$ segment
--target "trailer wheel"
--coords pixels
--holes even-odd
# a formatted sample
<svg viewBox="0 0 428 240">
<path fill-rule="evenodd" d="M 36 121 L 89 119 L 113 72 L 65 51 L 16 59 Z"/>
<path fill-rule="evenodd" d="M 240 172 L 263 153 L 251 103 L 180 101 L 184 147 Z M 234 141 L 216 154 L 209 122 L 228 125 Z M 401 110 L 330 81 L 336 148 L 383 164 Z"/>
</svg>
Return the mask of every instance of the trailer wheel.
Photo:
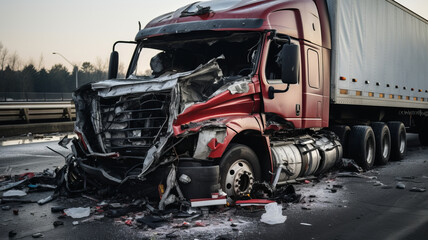
<svg viewBox="0 0 428 240">
<path fill-rule="evenodd" d="M 228 196 L 234 197 L 238 197 L 246 195 L 251 192 L 254 181 L 260 179 L 260 167 L 257 156 L 252 149 L 245 145 L 239 144 L 233 144 L 227 151 L 223 156 L 220 163 L 220 181 L 222 190 L 226 192 Z"/>
<path fill-rule="evenodd" d="M 351 129 L 349 126 L 343 125 L 334 125 L 331 130 L 338 136 L 343 149 L 343 155 L 344 157 L 348 157 L 348 151 L 349 135 L 351 131 Z"/>
<path fill-rule="evenodd" d="M 394 161 L 402 160 L 404 157 L 407 148 L 406 131 L 404 124 L 401 122 L 387 122 L 388 126 L 390 130 L 391 136 L 391 160 L 396 160 Z"/>
<path fill-rule="evenodd" d="M 371 127 L 367 126 L 353 126 L 350 133 L 349 140 L 349 154 L 353 157 L 357 164 L 365 170 L 369 170 L 373 167 L 375 159 L 376 147 L 376 143 L 374 133 Z"/>
<path fill-rule="evenodd" d="M 380 165 L 385 165 L 389 160 L 391 152 L 391 136 L 390 131 L 388 127 L 385 123 L 381 122 L 375 122 L 371 124 L 375 137 L 376 143 L 376 152 L 375 163 L 379 164 Z"/>
</svg>

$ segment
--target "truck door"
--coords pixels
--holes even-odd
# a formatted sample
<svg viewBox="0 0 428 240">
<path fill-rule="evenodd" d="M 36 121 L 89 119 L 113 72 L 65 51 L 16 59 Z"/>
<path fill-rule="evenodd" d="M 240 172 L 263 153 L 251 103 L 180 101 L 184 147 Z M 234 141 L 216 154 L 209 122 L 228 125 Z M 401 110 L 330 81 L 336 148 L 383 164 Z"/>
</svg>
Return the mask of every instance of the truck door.
<svg viewBox="0 0 428 240">
<path fill-rule="evenodd" d="M 293 124 L 295 128 L 302 128 L 302 123 L 301 119 L 302 111 L 302 84 L 301 78 L 302 74 L 300 72 L 299 82 L 296 84 L 289 85 L 289 90 L 284 93 L 275 93 L 273 99 L 269 98 L 268 92 L 269 86 L 279 90 L 283 90 L 287 88 L 287 84 L 282 83 L 281 78 L 281 69 L 276 60 L 279 52 L 282 48 L 284 41 L 277 41 L 274 39 L 266 39 L 262 59 L 260 73 L 262 94 L 264 105 L 264 112 L 269 116 L 275 116 L 285 120 Z M 292 44 L 299 45 L 301 44 L 296 40 L 291 40 Z"/>
<path fill-rule="evenodd" d="M 323 103 L 328 103 L 328 98 L 324 100 L 324 89 L 321 59 L 321 47 L 315 45 L 307 43 L 304 47 L 305 55 L 303 58 L 306 63 L 303 69 L 305 73 L 303 77 L 304 80 L 302 85 L 303 87 L 303 95 L 302 118 L 302 128 L 319 128 L 324 126 L 322 122 L 324 114 L 324 111 L 328 113 L 328 107 Z"/>
</svg>

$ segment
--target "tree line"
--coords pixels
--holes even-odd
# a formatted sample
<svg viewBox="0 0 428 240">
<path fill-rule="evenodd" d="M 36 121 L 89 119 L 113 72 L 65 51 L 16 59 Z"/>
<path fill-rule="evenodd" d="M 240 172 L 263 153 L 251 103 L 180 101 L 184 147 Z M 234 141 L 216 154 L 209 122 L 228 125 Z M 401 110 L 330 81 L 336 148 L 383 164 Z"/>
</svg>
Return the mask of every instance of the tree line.
<svg viewBox="0 0 428 240">
<path fill-rule="evenodd" d="M 32 62 L 22 65 L 19 57 L 17 53 L 9 53 L 8 49 L 3 47 L 0 41 L 0 92 L 56 92 L 69 93 L 75 90 L 76 68 L 71 73 L 63 64 L 55 64 L 49 69 L 43 68 L 43 57 L 41 56 L 38 65 Z M 95 64 L 95 65 L 89 62 L 83 62 L 78 68 L 78 85 L 81 86 L 87 83 L 107 79 L 107 60 L 104 64 L 99 58 Z"/>
</svg>

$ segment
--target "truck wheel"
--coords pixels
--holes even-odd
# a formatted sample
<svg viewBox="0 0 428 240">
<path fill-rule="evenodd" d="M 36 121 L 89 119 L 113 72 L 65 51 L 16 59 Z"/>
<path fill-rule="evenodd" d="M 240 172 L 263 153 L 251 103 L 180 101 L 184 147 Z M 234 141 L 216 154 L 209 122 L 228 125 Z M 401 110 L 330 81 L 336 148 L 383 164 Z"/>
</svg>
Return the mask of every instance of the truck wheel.
<svg viewBox="0 0 428 240">
<path fill-rule="evenodd" d="M 245 145 L 239 144 L 233 144 L 227 151 L 223 156 L 220 163 L 220 181 L 222 190 L 226 192 L 228 196 L 233 197 L 238 197 L 246 195 L 251 192 L 254 181 L 260 179 L 260 169 L 259 162 L 257 156 L 252 149 Z"/>
<path fill-rule="evenodd" d="M 391 150 L 391 135 L 388 127 L 385 123 L 381 122 L 375 122 L 371 124 L 375 137 L 376 143 L 376 150 L 375 163 L 379 164 L 380 165 L 384 165 L 389 161 Z"/>
<path fill-rule="evenodd" d="M 347 157 L 349 156 L 348 151 L 349 135 L 351 131 L 351 129 L 349 126 L 343 125 L 334 125 L 331 130 L 338 136 L 343 149 L 343 157 Z"/>
<path fill-rule="evenodd" d="M 396 160 L 394 161 L 402 160 L 404 157 L 406 150 L 407 146 L 406 135 L 406 130 L 404 124 L 401 122 L 387 122 L 388 126 L 390 130 L 391 136 L 391 160 Z"/>
<path fill-rule="evenodd" d="M 349 140 L 349 153 L 361 168 L 368 170 L 372 168 L 375 160 L 376 144 L 374 133 L 371 127 L 367 126 L 353 126 L 350 133 Z"/>
</svg>

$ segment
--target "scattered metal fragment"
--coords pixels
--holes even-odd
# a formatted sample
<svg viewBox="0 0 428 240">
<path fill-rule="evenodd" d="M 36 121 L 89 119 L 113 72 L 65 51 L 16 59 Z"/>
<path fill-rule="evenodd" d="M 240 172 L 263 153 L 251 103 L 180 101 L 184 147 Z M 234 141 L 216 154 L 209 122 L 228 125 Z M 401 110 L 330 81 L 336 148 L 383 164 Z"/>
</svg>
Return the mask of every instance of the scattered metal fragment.
<svg viewBox="0 0 428 240">
<path fill-rule="evenodd" d="M 424 192 L 427 190 L 425 188 L 413 187 L 408 191 L 415 192 Z"/>
<path fill-rule="evenodd" d="M 57 194 L 53 194 L 43 199 L 41 199 L 38 201 L 36 202 L 40 205 L 43 205 L 55 199 L 56 197 L 57 199 Z"/>
<path fill-rule="evenodd" d="M 10 183 L 0 187 L 0 191 L 4 191 L 15 187 L 20 185 L 24 183 L 28 180 L 26 177 L 25 179 L 15 182 Z"/>
<path fill-rule="evenodd" d="M 396 187 L 398 189 L 405 189 L 406 188 L 405 184 L 404 184 L 401 182 L 397 182 Z"/>
<path fill-rule="evenodd" d="M 34 238 L 38 238 L 43 237 L 43 234 L 41 233 L 36 233 L 32 234 L 33 239 Z"/>
</svg>

